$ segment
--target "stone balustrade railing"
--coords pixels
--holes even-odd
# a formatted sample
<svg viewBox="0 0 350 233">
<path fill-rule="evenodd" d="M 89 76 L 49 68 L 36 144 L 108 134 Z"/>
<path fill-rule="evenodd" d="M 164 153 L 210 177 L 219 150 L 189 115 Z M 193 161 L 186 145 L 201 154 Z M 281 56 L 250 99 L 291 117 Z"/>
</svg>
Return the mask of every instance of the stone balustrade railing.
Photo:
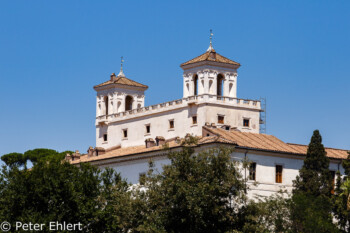
<svg viewBox="0 0 350 233">
<path fill-rule="evenodd" d="M 125 116 L 136 115 L 149 112 L 149 113 L 157 111 L 162 111 L 168 108 L 176 108 L 182 105 L 185 106 L 188 104 L 199 103 L 203 102 L 216 103 L 222 104 L 223 103 L 229 104 L 234 106 L 251 108 L 260 109 L 260 101 L 256 100 L 242 99 L 235 98 L 223 96 L 212 95 L 206 94 L 202 94 L 204 95 L 193 96 L 158 104 L 140 108 L 136 109 L 130 110 L 123 112 L 100 116 L 97 117 L 98 122 L 101 122 L 118 118 Z"/>
</svg>

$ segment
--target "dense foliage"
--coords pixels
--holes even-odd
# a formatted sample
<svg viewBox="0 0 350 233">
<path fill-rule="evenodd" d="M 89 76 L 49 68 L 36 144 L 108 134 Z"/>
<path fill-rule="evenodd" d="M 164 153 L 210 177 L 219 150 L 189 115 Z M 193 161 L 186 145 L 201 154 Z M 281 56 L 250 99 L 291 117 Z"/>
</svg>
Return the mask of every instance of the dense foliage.
<svg viewBox="0 0 350 233">
<path fill-rule="evenodd" d="M 178 152 L 169 152 L 169 158 L 172 164 L 163 166 L 163 172 L 159 173 L 153 170 L 152 164 L 149 172 L 144 178 L 142 189 L 138 192 L 138 196 L 146 208 L 142 223 L 138 229 L 147 232 L 216 232 L 226 232 L 238 228 L 238 211 L 245 201 L 245 186 L 236 162 L 231 159 L 230 154 L 233 149 L 225 148 L 219 148 L 197 153 L 194 148 L 195 138 L 187 137 L 183 143 L 184 149 Z"/>
<path fill-rule="evenodd" d="M 129 194 L 127 191 L 128 187 L 127 183 L 121 179 L 121 177 L 112 170 L 108 169 L 103 172 L 96 168 L 87 164 L 83 164 L 79 167 L 74 166 L 66 162 L 61 161 L 61 154 L 51 150 L 39 149 L 26 152 L 21 157 L 19 153 L 5 155 L 3 159 L 8 166 L 2 168 L 0 179 L 0 222 L 7 221 L 13 224 L 17 221 L 27 223 L 42 223 L 48 226 L 50 221 L 74 223 L 80 222 L 84 228 L 84 232 L 90 231 L 95 232 L 124 232 L 130 207 Z M 25 166 L 25 159 L 22 157 L 27 155 L 35 165 L 30 169 L 21 169 L 21 166 Z"/>
<path fill-rule="evenodd" d="M 342 163 L 346 176 L 341 177 L 338 170 L 334 195 L 331 194 L 332 178 L 329 169 L 329 160 L 326 155 L 319 132 L 315 131 L 311 139 L 303 166 L 294 184 L 293 194 L 281 193 L 274 196 L 252 200 L 246 198 L 246 180 L 241 176 L 242 170 L 247 168 L 245 161 L 237 162 L 230 155 L 234 148 L 224 147 L 199 151 L 196 138 L 188 136 L 183 140 L 182 149 L 164 149 L 171 163 L 163 166 L 161 171 L 156 170 L 155 162 L 150 161 L 149 171 L 140 177 L 140 185 L 130 185 L 125 181 L 112 169 L 101 170 L 88 164 L 72 165 L 62 159 L 67 152 L 60 153 L 49 149 L 36 149 L 22 153 L 12 153 L 0 157 L 5 163 L 0 174 L 0 222 L 7 221 L 13 224 L 15 221 L 41 223 L 52 221 L 76 223 L 82 223 L 83 232 L 195 232 L 319 232 L 350 232 L 350 156 Z"/>
<path fill-rule="evenodd" d="M 332 185 L 332 177 L 329 168 L 329 159 L 326 155 L 326 152 L 322 143 L 322 138 L 318 130 L 315 130 L 311 139 L 303 165 L 299 172 L 299 175 L 294 182 L 294 187 L 292 199 L 291 214 L 292 226 L 294 232 L 337 232 L 338 230 L 333 223 L 331 195 Z"/>
</svg>

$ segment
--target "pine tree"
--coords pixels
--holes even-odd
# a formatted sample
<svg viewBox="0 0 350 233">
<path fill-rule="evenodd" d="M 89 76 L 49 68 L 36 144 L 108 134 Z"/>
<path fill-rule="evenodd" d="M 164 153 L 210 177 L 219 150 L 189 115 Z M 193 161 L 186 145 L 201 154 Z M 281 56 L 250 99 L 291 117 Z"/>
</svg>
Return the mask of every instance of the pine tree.
<svg viewBox="0 0 350 233">
<path fill-rule="evenodd" d="M 292 199 L 291 217 L 293 232 L 339 232 L 339 229 L 332 223 L 332 204 L 331 200 L 332 178 L 329 168 L 329 159 L 326 155 L 326 152 L 322 143 L 322 138 L 318 130 L 315 130 L 311 139 L 303 165 L 299 172 L 299 175 L 294 182 L 294 187 Z"/>
<path fill-rule="evenodd" d="M 330 197 L 332 188 L 332 177 L 329 168 L 329 159 L 326 155 L 326 152 L 322 143 L 322 138 L 318 130 L 315 130 L 311 139 L 311 141 L 308 147 L 307 154 L 303 166 L 299 172 L 299 176 L 297 178 L 294 183 L 294 193 L 299 192 L 310 194 L 316 197 L 322 195 Z"/>
</svg>

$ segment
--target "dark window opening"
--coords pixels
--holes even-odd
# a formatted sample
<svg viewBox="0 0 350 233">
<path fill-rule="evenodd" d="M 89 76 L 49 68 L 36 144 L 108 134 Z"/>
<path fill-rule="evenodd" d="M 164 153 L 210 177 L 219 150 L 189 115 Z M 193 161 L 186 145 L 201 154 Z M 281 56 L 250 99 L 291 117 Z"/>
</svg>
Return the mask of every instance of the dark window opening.
<svg viewBox="0 0 350 233">
<path fill-rule="evenodd" d="M 330 171 L 332 179 L 331 184 L 331 194 L 334 194 L 335 192 L 335 178 L 336 174 L 335 171 Z"/>
<path fill-rule="evenodd" d="M 249 127 L 250 120 L 248 119 L 243 119 L 243 126 L 245 127 Z"/>
<path fill-rule="evenodd" d="M 219 96 L 223 96 L 224 79 L 224 78 L 222 74 L 219 74 L 217 77 L 217 95 Z"/>
<path fill-rule="evenodd" d="M 150 133 L 150 125 L 146 125 L 146 133 Z"/>
<path fill-rule="evenodd" d="M 283 166 L 281 165 L 276 165 L 276 183 L 282 183 L 282 178 Z"/>
<path fill-rule="evenodd" d="M 198 95 L 198 75 L 195 75 L 193 79 L 194 83 L 194 95 Z"/>
<path fill-rule="evenodd" d="M 256 180 L 256 163 L 251 163 L 249 167 L 249 180 Z"/>
<path fill-rule="evenodd" d="M 108 108 L 108 96 L 106 96 L 104 97 L 105 107 L 105 115 L 108 115 L 109 114 L 108 111 L 109 113 Z"/>
<path fill-rule="evenodd" d="M 144 173 L 140 173 L 139 176 L 139 183 L 140 185 L 144 185 L 145 184 L 146 174 L 147 173 L 142 172 Z"/>
<path fill-rule="evenodd" d="M 218 123 L 220 124 L 224 124 L 224 116 L 218 116 Z"/>
<path fill-rule="evenodd" d="M 169 128 L 172 129 L 174 128 L 174 120 L 170 120 L 169 123 Z"/>
<path fill-rule="evenodd" d="M 103 137 L 104 141 L 106 142 L 108 140 L 107 135 L 108 134 L 104 134 Z"/>
<path fill-rule="evenodd" d="M 225 129 L 225 130 L 229 131 L 230 130 L 230 126 L 226 126 Z"/>
<path fill-rule="evenodd" d="M 192 124 L 197 124 L 197 116 L 192 116 Z"/>
<path fill-rule="evenodd" d="M 125 102 L 125 111 L 133 110 L 132 109 L 132 105 L 133 99 L 132 97 L 128 95 L 127 97 L 126 95 Z"/>
<path fill-rule="evenodd" d="M 128 134 L 127 129 L 124 129 L 123 132 L 123 137 L 126 138 L 128 137 Z"/>
</svg>

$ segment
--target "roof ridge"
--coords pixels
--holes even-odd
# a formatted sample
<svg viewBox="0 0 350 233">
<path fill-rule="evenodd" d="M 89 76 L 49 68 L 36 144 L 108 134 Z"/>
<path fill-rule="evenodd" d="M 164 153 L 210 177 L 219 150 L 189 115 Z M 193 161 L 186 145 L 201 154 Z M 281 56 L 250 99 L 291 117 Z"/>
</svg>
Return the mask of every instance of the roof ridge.
<svg viewBox="0 0 350 233">
<path fill-rule="evenodd" d="M 188 61 L 181 64 L 180 67 L 184 66 L 185 65 L 191 64 L 203 61 L 211 61 L 221 63 L 226 63 L 234 65 L 240 66 L 240 63 L 234 61 L 218 53 L 214 50 L 215 51 L 207 51 L 204 53 Z M 211 53 L 215 54 L 215 55 L 214 59 L 209 59 Z"/>
<path fill-rule="evenodd" d="M 349 151 L 350 153 L 350 149 L 342 149 L 338 148 L 328 147 L 324 146 L 325 149 L 330 149 L 344 151 Z M 308 145 L 296 143 L 291 143 L 287 142 L 286 144 L 298 146 L 304 146 L 308 147 Z"/>
</svg>

